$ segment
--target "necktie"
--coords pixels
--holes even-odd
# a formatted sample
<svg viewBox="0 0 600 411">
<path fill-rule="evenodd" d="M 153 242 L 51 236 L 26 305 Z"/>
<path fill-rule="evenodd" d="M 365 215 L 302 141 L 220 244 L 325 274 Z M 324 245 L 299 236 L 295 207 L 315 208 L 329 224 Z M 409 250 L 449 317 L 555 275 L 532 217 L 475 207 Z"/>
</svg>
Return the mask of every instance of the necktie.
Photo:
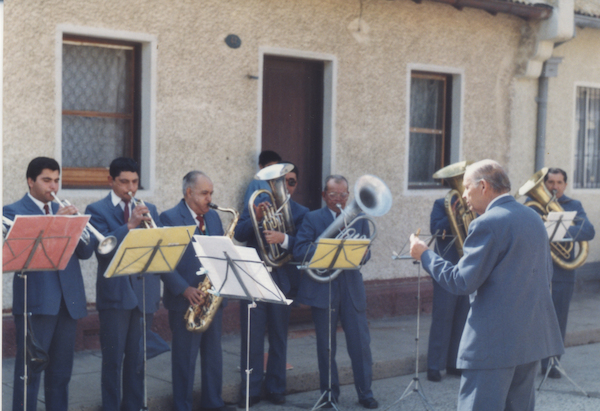
<svg viewBox="0 0 600 411">
<path fill-rule="evenodd" d="M 201 215 L 197 215 L 196 218 L 198 220 L 199 224 L 199 230 L 201 234 L 204 234 L 206 229 L 204 219 L 205 218 Z"/>
<path fill-rule="evenodd" d="M 43 208 L 44 208 L 45 214 L 48 215 L 50 214 L 49 205 L 47 204 L 45 204 Z"/>
<path fill-rule="evenodd" d="M 125 201 L 124 214 L 124 222 L 127 223 L 128 223 L 130 216 L 129 205 L 128 207 L 129 201 Z"/>
</svg>

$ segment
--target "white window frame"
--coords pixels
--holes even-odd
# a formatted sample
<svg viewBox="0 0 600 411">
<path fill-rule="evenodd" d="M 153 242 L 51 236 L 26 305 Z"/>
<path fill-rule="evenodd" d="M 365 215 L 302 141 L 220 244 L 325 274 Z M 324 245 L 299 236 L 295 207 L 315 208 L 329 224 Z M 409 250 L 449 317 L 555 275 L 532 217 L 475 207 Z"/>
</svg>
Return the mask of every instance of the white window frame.
<svg viewBox="0 0 600 411">
<path fill-rule="evenodd" d="M 55 97 L 55 122 L 56 126 L 55 133 L 55 159 L 62 165 L 62 62 L 63 34 L 93 37 L 93 38 L 130 41 L 141 44 L 141 112 L 140 129 L 141 185 L 145 188 L 138 192 L 140 197 L 146 197 L 153 196 L 156 183 L 155 171 L 156 167 L 156 129 L 155 124 L 157 77 L 157 37 L 150 34 L 64 24 L 57 26 L 55 42 L 55 53 L 56 57 L 55 70 L 55 82 L 56 86 Z M 99 196 L 108 189 L 65 189 L 69 197 L 80 197 Z"/>
<path fill-rule="evenodd" d="M 572 145 L 572 149 L 570 157 L 571 161 L 570 174 L 568 174 L 569 178 L 568 182 L 572 192 L 574 193 L 587 194 L 596 194 L 600 193 L 600 188 L 575 188 L 574 180 L 576 169 L 575 158 L 577 147 L 577 140 L 578 138 L 576 117 L 577 119 L 577 88 L 580 87 L 600 89 L 600 83 L 582 82 L 575 82 L 573 90 L 572 135 L 571 141 Z"/>
<path fill-rule="evenodd" d="M 405 144 L 404 180 L 403 185 L 403 194 L 409 196 L 414 196 L 439 197 L 441 192 L 445 192 L 449 189 L 445 187 L 423 189 L 419 188 L 409 188 L 409 166 L 410 144 L 410 116 L 411 76 L 413 71 L 421 71 L 430 72 L 442 75 L 448 75 L 452 76 L 451 116 L 451 134 L 450 139 L 451 143 L 450 164 L 460 161 L 463 156 L 462 149 L 463 116 L 464 82 L 464 69 L 460 68 L 421 64 L 407 64 L 406 87 L 406 92 L 405 99 L 406 105 Z"/>
</svg>

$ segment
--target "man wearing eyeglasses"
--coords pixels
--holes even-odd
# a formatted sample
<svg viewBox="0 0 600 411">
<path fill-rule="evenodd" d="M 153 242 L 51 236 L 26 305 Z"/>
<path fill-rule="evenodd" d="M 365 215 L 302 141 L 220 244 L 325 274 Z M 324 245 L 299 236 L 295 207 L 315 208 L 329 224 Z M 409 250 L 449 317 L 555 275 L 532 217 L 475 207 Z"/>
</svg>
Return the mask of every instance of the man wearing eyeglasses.
<svg viewBox="0 0 600 411">
<path fill-rule="evenodd" d="M 288 327 L 291 307 L 286 305 L 258 302 L 256 307 L 252 309 L 250 329 L 250 361 L 249 368 L 253 370 L 250 376 L 250 386 L 248 404 L 252 406 L 259 402 L 264 378 L 264 384 L 267 400 L 276 405 L 285 404 L 287 337 Z M 294 298 L 298 288 L 299 271 L 294 264 L 288 263 L 271 271 L 271 275 L 276 284 L 288 298 Z M 241 343 L 241 356 L 240 365 L 242 393 L 238 405 L 241 409 L 246 407 L 246 398 L 245 394 L 246 380 L 248 332 L 247 326 L 248 318 L 248 303 L 240 302 Z M 257 249 L 259 248 L 247 203 L 235 230 L 235 239 Z M 279 244 L 285 250 L 292 250 L 295 242 L 295 236 L 272 230 L 263 230 L 264 241 L 269 244 Z M 291 211 L 296 231 L 301 226 L 304 216 L 310 210 L 290 199 Z M 284 177 L 290 198 L 294 193 L 298 180 L 298 170 L 296 166 Z M 262 221 L 264 212 L 270 204 L 259 196 L 253 205 L 257 220 Z M 264 371 L 264 335 L 268 332 L 269 350 L 266 373 Z"/>
<path fill-rule="evenodd" d="M 310 306 L 315 327 L 317 342 L 317 351 L 321 392 L 325 393 L 329 387 L 329 302 L 331 298 L 331 386 L 333 403 L 337 403 L 340 391 L 337 367 L 335 359 L 336 347 L 336 331 L 338 318 L 345 333 L 348 352 L 351 360 L 355 385 L 360 404 L 365 408 L 370 409 L 378 408 L 378 404 L 371 389 L 372 373 L 372 359 L 370 347 L 370 335 L 366 315 L 366 295 L 361 272 L 357 270 L 346 270 L 329 283 L 317 282 L 307 275 L 302 276 L 296 301 Z M 340 175 L 333 175 L 326 178 L 322 197 L 327 206 L 306 215 L 303 224 L 298 231 L 294 248 L 294 258 L 299 261 L 309 259 L 314 251 L 313 243 L 332 223 L 345 207 L 349 196 L 347 179 Z M 360 236 L 370 237 L 368 223 L 363 218 L 350 226 Z M 323 397 L 320 405 L 324 408 L 333 408 L 327 397 Z"/>
</svg>

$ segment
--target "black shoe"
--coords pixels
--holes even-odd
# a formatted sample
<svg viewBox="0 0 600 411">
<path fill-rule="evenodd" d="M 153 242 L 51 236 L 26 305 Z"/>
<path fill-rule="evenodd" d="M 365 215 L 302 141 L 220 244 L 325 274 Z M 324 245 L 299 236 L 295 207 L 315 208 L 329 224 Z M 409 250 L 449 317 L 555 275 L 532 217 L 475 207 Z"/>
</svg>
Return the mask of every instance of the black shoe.
<svg viewBox="0 0 600 411">
<path fill-rule="evenodd" d="M 273 404 L 278 405 L 282 405 L 286 403 L 285 395 L 284 394 L 274 393 L 270 393 L 270 392 L 266 394 L 266 400 L 267 400 Z"/>
<path fill-rule="evenodd" d="M 554 379 L 560 379 L 562 376 L 560 372 L 554 367 L 553 366 L 550 370 L 549 374 L 548 372 L 548 377 Z"/>
<path fill-rule="evenodd" d="M 260 402 L 260 397 L 258 396 L 250 396 L 249 399 L 249 405 L 247 406 L 251 407 L 256 404 Z M 244 396 L 242 396 L 237 405 L 238 408 L 246 408 L 246 397 Z"/>
<path fill-rule="evenodd" d="M 375 398 L 371 397 L 372 398 L 368 398 L 361 400 L 359 400 L 359 402 L 364 408 L 371 409 L 375 409 L 379 406 L 377 401 Z"/>
<path fill-rule="evenodd" d="M 427 372 L 427 378 L 429 381 L 436 382 L 440 382 L 442 378 L 439 370 L 428 369 Z"/>
<path fill-rule="evenodd" d="M 446 374 L 449 375 L 460 376 L 462 375 L 462 371 L 459 369 L 452 367 L 447 367 L 446 370 Z"/>
</svg>

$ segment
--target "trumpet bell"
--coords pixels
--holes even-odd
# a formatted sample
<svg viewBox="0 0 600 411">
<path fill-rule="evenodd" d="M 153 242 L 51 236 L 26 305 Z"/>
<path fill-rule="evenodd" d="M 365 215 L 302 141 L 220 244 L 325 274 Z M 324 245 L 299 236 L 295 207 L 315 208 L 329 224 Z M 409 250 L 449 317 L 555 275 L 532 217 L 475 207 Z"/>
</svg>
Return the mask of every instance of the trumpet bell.
<svg viewBox="0 0 600 411">
<path fill-rule="evenodd" d="M 102 255 L 108 254 L 109 253 L 116 247 L 117 243 L 117 239 L 113 236 L 108 236 L 110 237 L 105 237 L 99 244 L 97 248 L 97 252 Z"/>
</svg>

